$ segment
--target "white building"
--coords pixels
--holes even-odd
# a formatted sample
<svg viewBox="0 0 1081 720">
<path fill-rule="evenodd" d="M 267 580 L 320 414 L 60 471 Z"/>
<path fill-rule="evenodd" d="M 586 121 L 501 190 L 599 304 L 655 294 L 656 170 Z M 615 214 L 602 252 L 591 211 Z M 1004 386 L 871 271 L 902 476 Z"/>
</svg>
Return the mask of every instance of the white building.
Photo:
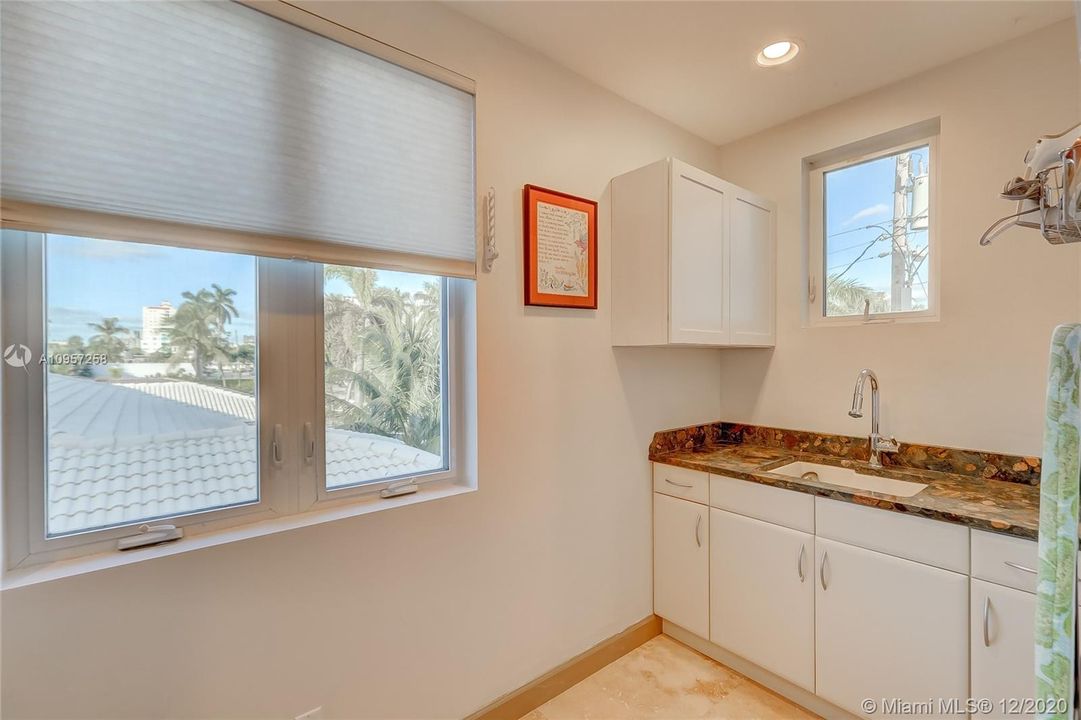
<svg viewBox="0 0 1081 720">
<path fill-rule="evenodd" d="M 169 301 L 163 301 L 157 306 L 143 306 L 142 311 L 142 325 L 140 347 L 144 353 L 154 353 L 161 349 L 164 344 L 165 338 L 164 326 L 167 320 L 173 316 L 173 307 Z"/>
</svg>

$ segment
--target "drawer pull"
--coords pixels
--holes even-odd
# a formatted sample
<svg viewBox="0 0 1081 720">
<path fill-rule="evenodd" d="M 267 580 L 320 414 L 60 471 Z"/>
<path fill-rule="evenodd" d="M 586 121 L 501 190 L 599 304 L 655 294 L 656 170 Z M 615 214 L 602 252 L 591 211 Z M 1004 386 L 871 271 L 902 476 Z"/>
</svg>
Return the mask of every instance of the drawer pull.
<svg viewBox="0 0 1081 720">
<path fill-rule="evenodd" d="M 703 516 L 699 515 L 696 522 L 695 533 L 695 537 L 698 548 L 702 547 L 700 532 L 702 517 Z"/>
<path fill-rule="evenodd" d="M 1033 574 L 1037 574 L 1037 570 L 1009 561 L 1004 561 L 1004 564 L 1012 568 L 1028 573 Z"/>
<path fill-rule="evenodd" d="M 828 552 L 824 552 L 822 560 L 820 567 L 820 581 L 823 591 L 827 591 L 827 586 L 825 577 L 825 573 L 826 567 L 828 560 Z"/>
<path fill-rule="evenodd" d="M 799 579 L 802 584 L 805 580 L 805 577 L 803 567 L 803 563 L 805 552 L 805 544 L 801 544 L 801 547 L 798 555 L 797 562 L 797 570 Z"/>
<path fill-rule="evenodd" d="M 990 598 L 988 595 L 985 599 L 983 610 L 983 642 L 986 647 L 990 647 L 991 642 L 989 632 L 989 616 L 991 604 Z"/>
<path fill-rule="evenodd" d="M 671 485 L 683 488 L 689 489 L 693 488 L 693 484 L 685 484 L 672 481 L 671 479 L 665 478 L 665 482 Z"/>
</svg>

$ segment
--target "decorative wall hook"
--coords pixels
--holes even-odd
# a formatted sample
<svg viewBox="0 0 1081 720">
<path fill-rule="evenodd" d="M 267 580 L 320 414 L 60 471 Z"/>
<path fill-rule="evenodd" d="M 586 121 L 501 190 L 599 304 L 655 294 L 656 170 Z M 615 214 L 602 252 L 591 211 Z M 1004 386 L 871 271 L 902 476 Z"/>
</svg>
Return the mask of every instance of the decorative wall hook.
<svg viewBox="0 0 1081 720">
<path fill-rule="evenodd" d="M 495 234 L 495 193 L 494 188 L 490 187 L 485 198 L 485 222 L 483 235 L 484 243 L 482 267 L 485 272 L 491 272 L 494 261 L 500 256 L 496 247 Z"/>
</svg>

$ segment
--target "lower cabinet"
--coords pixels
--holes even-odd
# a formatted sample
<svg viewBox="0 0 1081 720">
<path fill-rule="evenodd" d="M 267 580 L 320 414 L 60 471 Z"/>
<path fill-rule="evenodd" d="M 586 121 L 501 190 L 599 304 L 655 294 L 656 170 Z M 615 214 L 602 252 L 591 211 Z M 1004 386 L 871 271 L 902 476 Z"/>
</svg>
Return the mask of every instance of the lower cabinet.
<svg viewBox="0 0 1081 720">
<path fill-rule="evenodd" d="M 701 637 L 709 637 L 709 507 L 698 503 L 654 492 L 654 610 L 657 615 Z"/>
<path fill-rule="evenodd" d="M 710 509 L 710 641 L 809 691 L 814 693 L 815 665 L 814 608 L 814 535 L 721 510 Z"/>
<path fill-rule="evenodd" d="M 865 715 L 864 699 L 898 699 L 923 703 L 929 698 L 956 698 L 962 703 L 969 697 L 968 618 L 968 576 L 818 537 L 816 541 L 815 614 L 816 634 L 816 692 L 820 697 L 858 715 Z"/>
<path fill-rule="evenodd" d="M 971 694 L 973 698 L 987 698 L 994 702 L 994 711 L 980 717 L 1016 717 L 1019 709 L 1000 704 L 1014 699 L 1035 697 L 1034 664 L 1034 637 L 1035 595 L 1030 593 L 979 580 L 974 578 L 971 583 L 970 626 L 971 650 Z"/>
</svg>

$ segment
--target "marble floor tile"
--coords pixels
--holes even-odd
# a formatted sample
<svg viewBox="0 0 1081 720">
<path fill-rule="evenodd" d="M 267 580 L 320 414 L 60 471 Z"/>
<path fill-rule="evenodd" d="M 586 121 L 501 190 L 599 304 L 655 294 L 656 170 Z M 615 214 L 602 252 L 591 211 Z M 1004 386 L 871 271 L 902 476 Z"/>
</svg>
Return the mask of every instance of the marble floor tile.
<svg viewBox="0 0 1081 720">
<path fill-rule="evenodd" d="M 525 716 L 521 720 L 687 720 L 694 719 L 729 720 L 796 720 L 810 719 L 816 716 L 724 666 L 664 635 L 660 635 L 595 673 Z"/>
</svg>

